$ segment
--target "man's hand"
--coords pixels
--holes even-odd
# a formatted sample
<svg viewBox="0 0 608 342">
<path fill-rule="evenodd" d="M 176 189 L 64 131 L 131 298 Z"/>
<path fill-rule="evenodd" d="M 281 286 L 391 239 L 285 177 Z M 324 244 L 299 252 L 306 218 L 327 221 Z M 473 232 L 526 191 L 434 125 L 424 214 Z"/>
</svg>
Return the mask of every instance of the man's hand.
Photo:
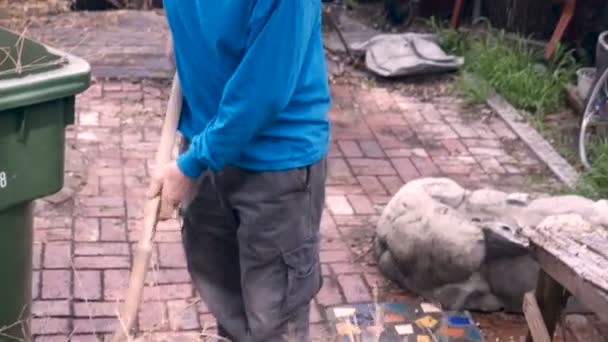
<svg viewBox="0 0 608 342">
<path fill-rule="evenodd" d="M 160 194 L 161 196 L 161 207 L 159 215 L 159 220 L 165 220 L 171 218 L 175 210 L 182 200 L 184 200 L 191 190 L 194 184 L 195 180 L 183 174 L 179 168 L 175 160 L 157 169 L 152 179 L 151 185 L 147 195 L 150 199 Z"/>
</svg>

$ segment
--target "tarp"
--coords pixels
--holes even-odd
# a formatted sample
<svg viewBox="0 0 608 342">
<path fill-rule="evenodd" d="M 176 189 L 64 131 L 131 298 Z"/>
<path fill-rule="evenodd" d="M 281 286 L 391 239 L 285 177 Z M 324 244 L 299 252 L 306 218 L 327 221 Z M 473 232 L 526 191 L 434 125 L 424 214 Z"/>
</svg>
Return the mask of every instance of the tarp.
<svg viewBox="0 0 608 342">
<path fill-rule="evenodd" d="M 352 49 L 354 53 L 365 54 L 366 67 L 375 74 L 385 77 L 396 77 L 414 75 L 442 73 L 456 70 L 462 66 L 465 58 L 446 54 L 437 43 L 434 35 L 415 33 L 404 33 L 402 34 L 381 34 L 361 43 L 353 44 Z"/>
</svg>

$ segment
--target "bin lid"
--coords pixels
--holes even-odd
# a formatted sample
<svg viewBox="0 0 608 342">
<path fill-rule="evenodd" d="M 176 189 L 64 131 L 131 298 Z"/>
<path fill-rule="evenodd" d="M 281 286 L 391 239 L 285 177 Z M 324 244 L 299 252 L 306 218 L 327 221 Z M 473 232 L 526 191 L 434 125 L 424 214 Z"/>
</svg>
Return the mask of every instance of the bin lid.
<svg viewBox="0 0 608 342">
<path fill-rule="evenodd" d="M 30 105 L 55 99 L 74 95 L 87 89 L 90 84 L 90 65 L 82 59 L 68 53 L 63 52 L 27 38 L 22 35 L 4 28 L 0 27 L 0 111 L 12 108 Z"/>
</svg>

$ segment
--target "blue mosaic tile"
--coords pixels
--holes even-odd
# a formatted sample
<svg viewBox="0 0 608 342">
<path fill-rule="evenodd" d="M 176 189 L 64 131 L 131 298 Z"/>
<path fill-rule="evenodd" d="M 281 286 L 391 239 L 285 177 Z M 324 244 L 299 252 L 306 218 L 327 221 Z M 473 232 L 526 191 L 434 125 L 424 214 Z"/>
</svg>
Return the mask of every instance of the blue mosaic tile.
<svg viewBox="0 0 608 342">
<path fill-rule="evenodd" d="M 449 316 L 448 319 L 449 324 L 453 326 L 466 326 L 471 325 L 471 321 L 468 317 L 464 316 L 457 316 L 453 315 L 455 316 Z"/>
<path fill-rule="evenodd" d="M 424 305 L 428 312 L 422 310 L 421 302 L 414 300 L 403 302 L 392 302 L 380 303 L 384 317 L 384 324 L 379 340 L 381 342 L 417 342 L 419 337 L 428 336 L 433 338 L 432 342 L 484 342 L 482 335 L 468 312 L 460 312 L 428 311 L 429 305 Z M 337 334 L 338 328 L 343 331 L 349 327 L 343 325 L 350 323 L 352 328 L 361 334 L 354 334 L 358 341 L 363 342 L 378 341 L 373 333 L 376 315 L 376 305 L 372 303 L 360 303 L 356 304 L 337 305 L 326 308 L 327 316 L 333 332 Z M 419 319 L 424 318 L 436 320 L 436 324 L 429 328 L 418 324 Z M 340 315 L 344 315 L 344 309 L 353 311 L 350 317 L 336 318 L 334 309 L 341 308 Z M 342 335 L 338 337 L 338 341 L 352 342 L 348 336 Z M 455 336 L 449 328 L 462 330 L 462 335 Z M 409 325 L 410 329 L 396 329 L 401 325 Z M 412 331 L 411 334 L 403 332 L 407 330 Z"/>
</svg>

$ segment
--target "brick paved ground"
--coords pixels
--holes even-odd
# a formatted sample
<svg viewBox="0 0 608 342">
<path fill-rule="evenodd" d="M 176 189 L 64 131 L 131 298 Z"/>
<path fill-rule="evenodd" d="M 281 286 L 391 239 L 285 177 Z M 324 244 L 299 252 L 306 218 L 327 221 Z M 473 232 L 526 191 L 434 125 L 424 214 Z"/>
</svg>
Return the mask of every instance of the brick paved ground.
<svg viewBox="0 0 608 342">
<path fill-rule="evenodd" d="M 163 13 L 154 11 L 119 10 L 115 11 L 72 12 L 54 8 L 45 11 L 44 6 L 70 2 L 66 0 L 54 1 L 23 0 L 19 1 L 9 0 L 0 0 L 0 26 L 8 27 L 19 33 L 25 32 L 27 36 L 59 49 L 86 59 L 96 76 L 112 78 L 170 78 L 173 74 L 172 66 L 168 63 L 165 53 L 165 47 L 168 28 Z M 23 3 L 28 1 L 33 4 L 24 7 Z"/>
<path fill-rule="evenodd" d="M 334 105 L 330 114 L 333 124 L 333 141 L 330 154 L 327 205 L 322 224 L 322 257 L 325 285 L 315 300 L 311 316 L 314 336 L 325 335 L 322 310 L 324 305 L 371 300 L 371 287 L 377 284 L 385 291 L 384 283 L 369 255 L 364 255 L 374 230 L 374 222 L 389 199 L 405 182 L 421 176 L 449 176 L 468 186 L 495 185 L 502 188 L 529 187 L 530 175 L 542 175 L 544 169 L 502 121 L 479 109 L 467 109 L 456 97 L 440 97 L 426 103 L 379 88 L 367 90 L 347 85 L 333 85 Z M 107 334 L 116 328 L 116 304 L 124 295 L 134 248 L 140 231 L 143 197 L 157 144 L 168 91 L 167 84 L 145 81 L 140 83 L 98 82 L 78 98 L 77 124 L 69 130 L 68 184 L 77 187 L 73 198 L 41 203 L 36 213 L 33 329 L 38 341 L 64 341 L 69 334 L 77 341 L 95 341 L 94 334 Z M 138 323 L 140 331 L 156 340 L 163 336 L 194 336 L 214 323 L 204 303 L 197 301 L 186 270 L 180 242 L 180 228 L 177 220 L 159 224 L 154 259 L 154 271 L 150 272 Z M 509 322 L 517 331 L 521 332 L 521 321 Z M 396 297 L 400 291 L 386 291 L 381 293 Z"/>
</svg>

